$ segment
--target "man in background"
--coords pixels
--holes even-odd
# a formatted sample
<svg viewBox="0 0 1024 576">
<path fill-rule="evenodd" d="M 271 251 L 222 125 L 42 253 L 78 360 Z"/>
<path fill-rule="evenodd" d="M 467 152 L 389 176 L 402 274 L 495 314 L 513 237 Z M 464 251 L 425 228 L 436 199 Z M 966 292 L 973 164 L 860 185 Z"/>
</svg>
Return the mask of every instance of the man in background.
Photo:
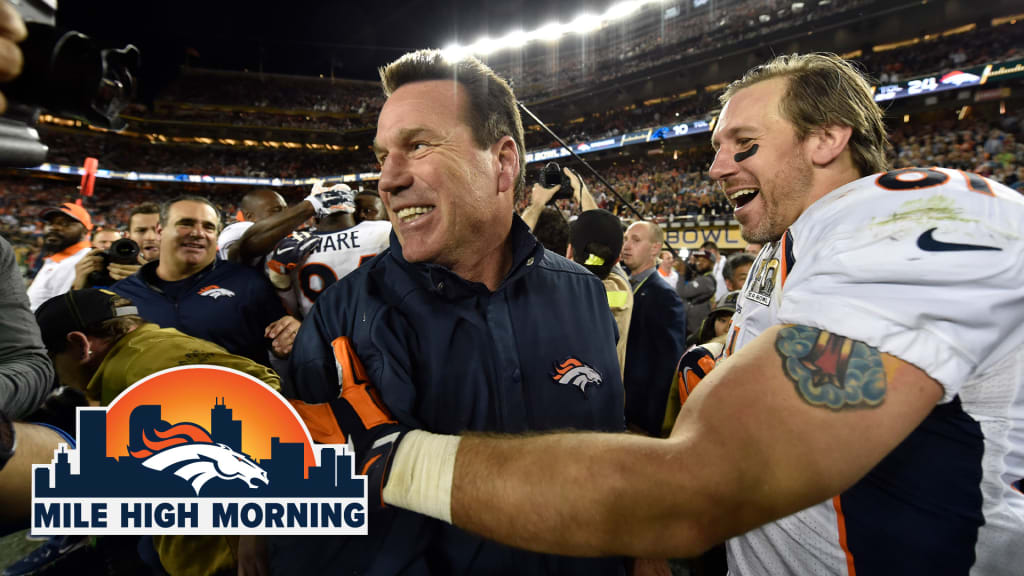
<svg viewBox="0 0 1024 576">
<path fill-rule="evenodd" d="M 154 261 L 159 260 L 160 250 L 160 238 L 158 233 L 160 208 L 156 203 L 146 202 L 134 207 L 129 215 L 127 237 L 136 242 L 140 248 L 139 259 L 139 265 Z"/>
<path fill-rule="evenodd" d="M 633 293 L 628 281 L 625 277 L 612 273 L 612 269 L 619 261 L 623 239 L 620 218 L 609 212 L 598 208 L 581 213 L 578 218 L 571 223 L 569 232 L 570 242 L 566 256 L 584 267 L 600 279 L 604 285 L 608 299 L 609 307 L 616 321 L 618 333 L 617 351 L 620 369 L 624 374 L 626 363 L 626 352 L 633 305 Z"/>
<path fill-rule="evenodd" d="M 33 311 L 49 298 L 63 293 L 72 288 L 76 274 L 76 266 L 91 250 L 89 234 L 93 227 L 91 216 L 88 211 L 79 204 L 67 202 L 43 211 L 40 216 L 45 223 L 44 247 L 50 254 L 46 258 L 42 267 L 27 291 L 31 307 Z"/>
<path fill-rule="evenodd" d="M 705 249 L 691 251 L 687 260 L 685 272 L 677 287 L 677 291 L 684 304 L 687 324 L 687 337 L 691 341 L 710 311 L 714 301 L 717 283 L 714 276 L 715 254 Z"/>
<path fill-rule="evenodd" d="M 624 382 L 626 397 L 626 422 L 631 429 L 652 436 L 660 436 L 665 415 L 675 363 L 686 349 L 686 319 L 682 299 L 658 274 L 655 264 L 663 243 L 663 233 L 659 225 L 649 222 L 635 222 L 626 230 L 621 255 L 622 262 L 628 267 L 634 299 L 627 344 Z"/>
<path fill-rule="evenodd" d="M 110 229 L 98 229 L 92 234 L 91 245 L 92 249 L 103 251 L 108 249 L 114 242 L 122 237 L 121 233 L 116 230 Z"/>
<path fill-rule="evenodd" d="M 662 279 L 672 288 L 676 290 L 679 277 L 679 274 L 675 271 L 674 266 L 676 256 L 671 250 L 663 250 L 659 253 L 658 272 Z"/>
<path fill-rule="evenodd" d="M 246 246 L 240 241 L 246 231 L 253 225 L 285 210 L 287 204 L 283 197 L 273 189 L 259 188 L 245 194 L 240 202 L 240 211 L 242 219 L 227 226 L 223 229 L 218 237 L 218 254 L 220 258 L 242 263 L 248 263 L 258 267 L 265 253 L 260 254 L 245 250 Z"/>
<path fill-rule="evenodd" d="M 355 220 L 357 224 L 367 220 L 374 221 L 379 221 L 388 220 L 386 210 L 377 192 L 370 190 L 365 190 L 357 193 L 355 198 L 356 210 L 354 214 Z"/>
<path fill-rule="evenodd" d="M 138 273 L 115 284 L 112 290 L 134 302 L 143 318 L 165 328 L 176 328 L 187 334 L 216 343 L 234 354 L 244 356 L 264 365 L 269 365 L 268 347 L 278 355 L 287 356 L 299 321 L 287 315 L 273 289 L 260 272 L 251 268 L 217 258 L 217 237 L 220 225 L 219 213 L 208 199 L 196 196 L 182 196 L 165 204 L 160 215 L 161 258 L 143 266 Z M 265 335 L 280 324 L 280 333 L 270 341 Z"/>
</svg>

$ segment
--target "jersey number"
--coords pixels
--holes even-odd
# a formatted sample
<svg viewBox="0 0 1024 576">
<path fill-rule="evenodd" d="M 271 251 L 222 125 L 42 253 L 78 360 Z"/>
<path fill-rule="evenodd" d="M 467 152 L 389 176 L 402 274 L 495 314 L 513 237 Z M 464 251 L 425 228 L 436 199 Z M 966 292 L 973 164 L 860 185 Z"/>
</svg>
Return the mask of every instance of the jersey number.
<svg viewBox="0 0 1024 576">
<path fill-rule="evenodd" d="M 299 285 L 305 297 L 312 302 L 316 300 L 319 295 L 331 285 L 337 281 L 337 275 L 331 268 L 323 264 L 315 263 L 304 266 L 299 273 Z M 319 288 L 315 290 L 312 286 L 312 278 L 319 278 Z"/>
<path fill-rule="evenodd" d="M 951 177 L 946 172 L 927 168 L 905 168 L 887 172 L 879 176 L 876 181 L 877 186 L 890 190 L 915 190 L 946 184 Z M 994 195 L 987 181 L 977 174 L 958 171 L 965 178 L 968 188 L 972 191 L 988 195 Z"/>
<path fill-rule="evenodd" d="M 304 296 L 311 302 L 315 301 L 320 294 L 338 280 L 337 273 L 327 265 L 318 263 L 313 263 L 303 266 L 299 273 L 299 285 Z M 365 262 L 377 255 L 375 254 L 361 256 L 358 265 L 359 267 Z M 319 278 L 319 288 L 313 289 L 312 282 L 312 278 Z"/>
</svg>

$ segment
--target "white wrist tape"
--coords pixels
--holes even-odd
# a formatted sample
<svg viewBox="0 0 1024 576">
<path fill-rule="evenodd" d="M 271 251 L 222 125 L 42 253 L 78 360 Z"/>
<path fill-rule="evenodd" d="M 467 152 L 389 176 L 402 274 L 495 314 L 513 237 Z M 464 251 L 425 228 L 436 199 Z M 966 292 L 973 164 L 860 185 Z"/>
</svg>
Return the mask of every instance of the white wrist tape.
<svg viewBox="0 0 1024 576">
<path fill-rule="evenodd" d="M 383 491 L 384 501 L 389 505 L 407 509 L 451 523 L 451 495 L 456 455 L 461 438 L 457 436 L 440 435 L 418 430 L 414 430 L 405 435 L 398 447 L 392 465 L 388 481 Z"/>
</svg>

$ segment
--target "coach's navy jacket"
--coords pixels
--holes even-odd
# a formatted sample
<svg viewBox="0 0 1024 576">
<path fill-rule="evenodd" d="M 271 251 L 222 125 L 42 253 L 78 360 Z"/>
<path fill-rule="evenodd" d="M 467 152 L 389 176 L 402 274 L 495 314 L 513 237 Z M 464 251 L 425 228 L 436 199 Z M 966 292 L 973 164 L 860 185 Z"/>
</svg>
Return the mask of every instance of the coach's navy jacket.
<svg viewBox="0 0 1024 576">
<path fill-rule="evenodd" d="M 114 284 L 110 289 L 131 300 L 138 308 L 143 319 L 166 328 L 174 328 L 186 334 L 218 344 L 233 354 L 247 357 L 258 363 L 269 366 L 269 340 L 264 337 L 265 326 L 287 314 L 273 288 L 262 274 L 254 269 L 224 260 L 216 260 L 200 272 L 188 278 L 176 301 L 159 289 L 156 273 L 158 262 L 147 263 L 137 273 Z"/>
<path fill-rule="evenodd" d="M 543 249 L 517 216 L 510 231 L 515 261 L 503 284 L 493 294 L 482 284 L 466 281 L 439 265 L 406 263 L 394 232 L 389 249 L 324 291 L 302 325 L 292 355 L 284 395 L 317 404 L 338 397 L 340 386 L 331 341 L 347 335 L 390 411 L 404 424 L 438 433 L 457 434 L 466 430 L 512 432 L 564 429 L 624 431 L 623 393 L 615 345 L 616 327 L 601 280 L 578 265 Z M 371 537 L 308 539 L 274 538 L 270 545 L 272 568 L 279 573 L 297 573 L 462 574 L 624 574 L 623 559 L 578 559 L 532 553 L 506 547 L 411 512 L 398 511 L 391 526 L 370 526 Z"/>
</svg>

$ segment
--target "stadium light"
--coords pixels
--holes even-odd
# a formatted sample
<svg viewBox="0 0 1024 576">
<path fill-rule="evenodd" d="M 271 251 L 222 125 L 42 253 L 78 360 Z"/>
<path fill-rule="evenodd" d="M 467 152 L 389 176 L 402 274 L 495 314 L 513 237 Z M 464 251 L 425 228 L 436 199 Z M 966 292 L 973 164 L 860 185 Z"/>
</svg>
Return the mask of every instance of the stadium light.
<svg viewBox="0 0 1024 576">
<path fill-rule="evenodd" d="M 501 48 L 501 43 L 500 39 L 492 39 L 489 37 L 485 36 L 469 47 L 472 52 L 486 56 Z"/>
<path fill-rule="evenodd" d="M 517 30 L 507 34 L 497 41 L 503 49 L 505 47 L 512 48 L 518 48 L 524 46 L 529 40 L 528 36 L 521 30 Z"/>
<path fill-rule="evenodd" d="M 465 58 L 471 53 L 468 47 L 464 47 L 457 44 L 452 44 L 442 49 L 442 57 L 449 62 L 456 62 Z"/>
<path fill-rule="evenodd" d="M 541 27 L 529 35 L 534 39 L 545 41 L 556 41 L 562 37 L 565 33 L 565 30 L 562 24 L 558 22 L 552 22 Z"/>
<path fill-rule="evenodd" d="M 609 7 L 605 14 L 605 18 L 608 20 L 617 20 L 627 17 L 640 9 L 645 2 L 639 1 L 628 1 L 615 4 Z"/>
<path fill-rule="evenodd" d="M 568 24 L 569 31 L 579 34 L 583 34 L 594 31 L 600 28 L 603 22 L 601 17 L 591 14 L 584 13 L 578 16 Z"/>
<path fill-rule="evenodd" d="M 472 45 L 464 46 L 455 43 L 451 44 L 442 51 L 446 59 L 456 60 L 471 54 L 488 55 L 507 48 L 520 48 L 534 41 L 556 41 L 566 34 L 572 33 L 581 35 L 596 31 L 615 21 L 630 17 L 648 4 L 661 4 L 667 0 L 626 0 L 612 5 L 602 14 L 582 13 L 568 23 L 552 22 L 532 31 L 515 30 L 499 38 L 494 39 L 487 37 L 482 38 Z"/>
</svg>

